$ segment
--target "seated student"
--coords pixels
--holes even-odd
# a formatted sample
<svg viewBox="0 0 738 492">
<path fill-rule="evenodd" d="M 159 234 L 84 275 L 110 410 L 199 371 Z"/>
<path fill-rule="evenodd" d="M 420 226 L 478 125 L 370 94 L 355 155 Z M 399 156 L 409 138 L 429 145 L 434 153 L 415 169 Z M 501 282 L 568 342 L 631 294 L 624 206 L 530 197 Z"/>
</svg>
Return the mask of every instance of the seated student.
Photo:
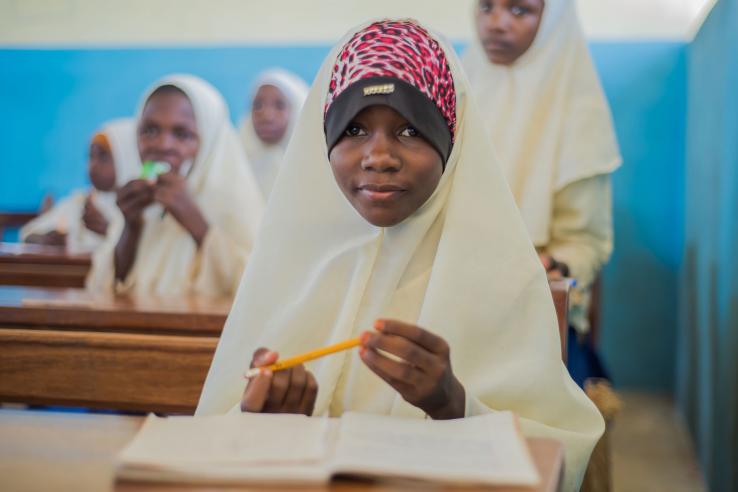
<svg viewBox="0 0 738 492">
<path fill-rule="evenodd" d="M 578 280 L 572 295 L 570 318 L 574 330 L 570 330 L 569 367 L 575 380 L 581 385 L 587 376 L 606 376 L 585 339 L 589 329 L 587 318 L 591 285 L 611 253 L 613 241 L 611 209 L 611 173 L 620 166 L 621 160 L 608 106 L 577 19 L 575 2 L 570 0 L 479 0 L 476 9 L 477 36 L 464 56 L 464 64 L 491 139 L 534 244 L 551 277 L 569 276 Z"/>
<path fill-rule="evenodd" d="M 89 149 L 88 172 L 92 188 L 88 191 L 79 191 L 62 200 L 52 208 L 27 224 L 20 230 L 20 236 L 23 241 L 29 243 L 66 246 L 68 253 L 91 253 L 101 245 L 109 231 L 122 225 L 122 217 L 116 205 L 116 190 L 139 172 L 140 162 L 136 149 L 135 130 L 135 122 L 131 119 L 118 119 L 108 123 L 93 136 Z"/>
<path fill-rule="evenodd" d="M 298 413 L 337 416 L 347 411 L 446 419 L 508 409 L 518 414 L 526 435 L 553 437 L 565 443 L 567 490 L 574 490 L 581 479 L 591 451 L 604 429 L 597 410 L 571 379 L 561 361 L 556 316 L 547 280 L 500 170 L 454 50 L 412 20 L 384 20 L 350 32 L 325 61 L 310 92 L 265 215 L 259 241 L 247 269 L 209 371 L 196 413 L 204 415 L 233 411 Z M 362 349 L 335 354 L 289 370 L 263 373 L 246 383 L 243 375 L 253 354 L 252 366 L 270 365 L 279 355 L 288 356 L 361 335 Z"/>
<path fill-rule="evenodd" d="M 89 289 L 127 292 L 175 295 L 190 292 L 212 296 L 233 295 L 250 252 L 263 206 L 257 186 L 246 166 L 237 135 L 229 120 L 227 108 L 220 94 L 207 82 L 190 75 L 171 75 L 157 82 L 145 95 L 138 114 L 138 148 L 142 161 L 166 162 L 171 169 L 154 180 L 134 179 L 118 190 L 118 204 L 125 219 L 122 231 L 93 257 L 93 266 L 87 282 Z"/>
<path fill-rule="evenodd" d="M 269 196 L 291 134 L 307 94 L 308 88 L 301 78 L 283 69 L 271 69 L 261 73 L 254 85 L 251 112 L 241 121 L 240 136 L 250 165 L 265 199 Z"/>
</svg>

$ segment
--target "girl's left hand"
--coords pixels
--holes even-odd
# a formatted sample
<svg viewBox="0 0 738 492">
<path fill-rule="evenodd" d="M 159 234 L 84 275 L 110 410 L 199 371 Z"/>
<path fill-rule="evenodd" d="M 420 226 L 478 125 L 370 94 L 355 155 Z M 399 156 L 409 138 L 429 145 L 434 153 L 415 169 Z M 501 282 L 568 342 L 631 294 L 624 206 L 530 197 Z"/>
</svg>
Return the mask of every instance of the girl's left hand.
<svg viewBox="0 0 738 492">
<path fill-rule="evenodd" d="M 365 332 L 361 335 L 362 343 L 360 350 L 360 357 L 369 368 L 399 392 L 406 401 L 421 409 L 433 419 L 464 418 L 466 401 L 464 387 L 454 375 L 451 367 L 449 346 L 444 339 L 417 326 L 394 320 L 377 320 L 374 326 L 377 332 Z M 398 357 L 401 361 L 394 360 L 377 351 L 380 350 Z"/>
<path fill-rule="evenodd" d="M 208 223 L 202 214 L 199 208 L 188 192 L 185 178 L 173 172 L 169 172 L 159 176 L 154 187 L 154 199 L 162 205 L 190 234 L 198 245 L 201 246 L 209 227 Z"/>
<path fill-rule="evenodd" d="M 104 216 L 95 205 L 90 196 L 88 196 L 85 201 L 82 218 L 86 228 L 100 235 L 105 236 L 108 228 L 108 222 Z"/>
</svg>

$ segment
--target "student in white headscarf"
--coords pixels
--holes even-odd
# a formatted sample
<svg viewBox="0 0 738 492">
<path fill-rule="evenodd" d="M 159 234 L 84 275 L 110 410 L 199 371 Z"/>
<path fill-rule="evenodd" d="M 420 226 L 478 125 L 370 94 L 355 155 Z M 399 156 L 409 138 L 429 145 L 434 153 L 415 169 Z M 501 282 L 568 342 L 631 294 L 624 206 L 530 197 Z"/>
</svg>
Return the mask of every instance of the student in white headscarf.
<svg viewBox="0 0 738 492">
<path fill-rule="evenodd" d="M 96 290 L 173 295 L 192 293 L 214 296 L 233 295 L 251 250 L 263 206 L 258 188 L 246 164 L 237 134 L 231 124 L 225 102 L 216 89 L 202 79 L 188 75 L 171 75 L 157 82 L 143 97 L 138 114 L 138 147 L 141 161 L 166 162 L 171 169 L 154 180 L 135 178 L 118 191 L 118 204 L 125 219 L 122 231 L 93 257 L 93 267 L 88 280 L 88 287 Z"/>
<path fill-rule="evenodd" d="M 476 36 L 462 59 L 475 97 L 506 176 L 531 237 L 550 276 L 571 276 L 578 281 L 572 295 L 570 319 L 581 339 L 590 330 L 587 318 L 590 288 L 602 266 L 610 258 L 613 242 L 610 174 L 620 166 L 621 159 L 608 106 L 576 15 L 574 0 L 475 0 Z M 579 383 L 586 374 L 574 374 Z"/>
<path fill-rule="evenodd" d="M 283 158 L 288 143 L 308 91 L 308 88 L 304 81 L 297 76 L 283 69 L 275 68 L 262 72 L 254 84 L 251 97 L 251 112 L 243 118 L 240 128 L 240 136 L 249 162 L 265 199 L 269 196 Z"/>
<path fill-rule="evenodd" d="M 452 48 L 413 21 L 383 21 L 351 30 L 325 60 L 309 94 L 266 211 L 260 235 L 221 338 L 196 411 L 204 416 L 232 411 L 283 412 L 338 416 L 349 410 L 409 417 L 456 418 L 500 410 L 517 412 L 526 435 L 554 437 L 565 444 L 566 490 L 577 489 L 592 449 L 603 431 L 603 421 L 595 407 L 572 381 L 562 363 L 555 312 L 546 276 L 530 241 L 469 92 L 468 83 Z M 246 383 L 244 373 L 250 365 L 262 367 L 279 358 L 361 335 L 362 349 L 340 353 L 283 371 L 265 371 Z M 380 349 L 400 359 L 387 358 Z"/>
<path fill-rule="evenodd" d="M 51 209 L 27 224 L 20 230 L 20 237 L 25 242 L 41 244 L 64 245 L 70 253 L 92 253 L 104 242 L 106 235 L 119 229 L 122 224 L 122 216 L 116 205 L 116 190 L 139 173 L 140 163 L 136 146 L 135 123 L 133 119 L 116 119 L 106 124 L 92 138 L 89 151 L 88 172 L 93 189 L 76 192 L 62 200 Z"/>
</svg>

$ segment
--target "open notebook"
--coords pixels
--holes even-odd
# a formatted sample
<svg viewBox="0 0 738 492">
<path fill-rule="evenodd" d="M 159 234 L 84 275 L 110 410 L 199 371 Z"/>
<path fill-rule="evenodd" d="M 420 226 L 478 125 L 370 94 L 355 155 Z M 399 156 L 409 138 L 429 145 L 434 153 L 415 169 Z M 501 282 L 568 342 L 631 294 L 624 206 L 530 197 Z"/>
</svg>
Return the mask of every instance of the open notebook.
<svg viewBox="0 0 738 492">
<path fill-rule="evenodd" d="M 399 478 L 469 485 L 536 485 L 539 479 L 514 415 L 508 411 L 456 420 L 437 421 L 355 413 L 348 413 L 339 419 L 311 418 L 299 415 L 237 414 L 203 417 L 176 417 L 162 418 L 150 415 L 137 435 L 119 456 L 118 477 L 129 480 L 223 483 L 319 484 L 327 482 L 336 474 L 376 478 Z"/>
</svg>

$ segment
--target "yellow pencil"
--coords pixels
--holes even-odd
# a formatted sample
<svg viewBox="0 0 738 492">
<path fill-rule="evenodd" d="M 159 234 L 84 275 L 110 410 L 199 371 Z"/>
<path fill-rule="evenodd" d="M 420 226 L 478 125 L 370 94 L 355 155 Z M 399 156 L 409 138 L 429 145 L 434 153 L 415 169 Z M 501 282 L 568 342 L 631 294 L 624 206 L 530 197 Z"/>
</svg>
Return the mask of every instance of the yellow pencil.
<svg viewBox="0 0 738 492">
<path fill-rule="evenodd" d="M 294 357 L 279 361 L 267 366 L 251 368 L 245 374 L 245 378 L 251 378 L 257 376 L 263 370 L 277 371 L 289 368 L 303 363 L 312 360 L 331 354 L 358 346 L 362 341 L 357 337 L 332 345 L 311 351 Z"/>
</svg>

